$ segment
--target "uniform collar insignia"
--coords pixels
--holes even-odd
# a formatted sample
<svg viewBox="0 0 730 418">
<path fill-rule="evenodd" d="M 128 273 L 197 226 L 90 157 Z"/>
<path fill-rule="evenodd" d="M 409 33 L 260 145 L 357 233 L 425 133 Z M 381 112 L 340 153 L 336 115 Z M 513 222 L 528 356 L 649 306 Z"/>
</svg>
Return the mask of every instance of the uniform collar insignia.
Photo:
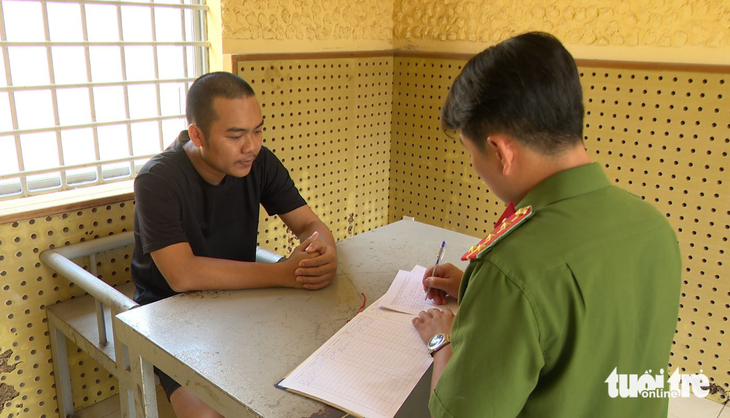
<svg viewBox="0 0 730 418">
<path fill-rule="evenodd" d="M 517 210 L 512 214 L 506 217 L 503 217 L 501 221 L 490 234 L 477 244 L 471 247 L 467 253 L 462 256 L 461 261 L 473 260 L 477 258 L 482 254 L 485 253 L 495 245 L 499 241 L 535 214 L 530 205 Z"/>
</svg>

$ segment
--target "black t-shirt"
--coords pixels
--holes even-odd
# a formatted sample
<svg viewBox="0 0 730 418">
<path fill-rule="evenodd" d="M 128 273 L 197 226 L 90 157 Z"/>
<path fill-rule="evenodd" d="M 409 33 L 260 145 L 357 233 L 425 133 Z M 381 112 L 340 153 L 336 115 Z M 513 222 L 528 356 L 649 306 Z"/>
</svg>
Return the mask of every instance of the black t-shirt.
<svg viewBox="0 0 730 418">
<path fill-rule="evenodd" d="M 198 173 L 183 148 L 183 143 L 189 140 L 184 130 L 171 147 L 151 159 L 141 170 L 136 178 L 134 186 L 136 203 L 134 213 L 135 247 L 132 262 L 132 277 L 136 285 L 134 300 L 141 304 L 146 304 L 177 294 L 170 287 L 152 260 L 150 253 L 176 243 L 188 242 L 196 256 L 200 256 L 243 261 L 255 261 L 260 203 L 272 215 L 287 213 L 306 204 L 296 188 L 288 172 L 274 154 L 263 146 L 247 176 L 240 178 L 226 175 L 220 185 L 209 184 Z"/>
</svg>

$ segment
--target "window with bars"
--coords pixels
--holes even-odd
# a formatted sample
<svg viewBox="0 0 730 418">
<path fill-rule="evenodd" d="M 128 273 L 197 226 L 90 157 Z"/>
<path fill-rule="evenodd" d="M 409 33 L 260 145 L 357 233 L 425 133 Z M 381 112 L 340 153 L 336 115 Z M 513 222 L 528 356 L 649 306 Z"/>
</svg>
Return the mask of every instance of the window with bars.
<svg viewBox="0 0 730 418">
<path fill-rule="evenodd" d="M 162 2 L 95 0 L 0 0 L 0 199 L 5 199 L 132 178 L 148 159 L 165 148 L 185 126 L 185 97 L 190 84 L 207 70 L 206 7 L 202 0 L 186 0 Z"/>
</svg>

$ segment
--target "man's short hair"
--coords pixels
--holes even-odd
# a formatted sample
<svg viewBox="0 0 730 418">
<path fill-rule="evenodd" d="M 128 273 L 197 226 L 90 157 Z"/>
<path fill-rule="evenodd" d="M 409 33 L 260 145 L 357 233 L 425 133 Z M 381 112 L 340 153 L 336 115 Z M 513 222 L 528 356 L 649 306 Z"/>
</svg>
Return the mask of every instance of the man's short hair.
<svg viewBox="0 0 730 418">
<path fill-rule="evenodd" d="M 236 99 L 254 96 L 255 92 L 247 82 L 237 75 L 227 72 L 212 72 L 201 76 L 193 83 L 188 92 L 186 102 L 186 117 L 189 124 L 196 124 L 203 132 L 206 138 L 207 138 L 211 124 L 218 116 L 213 107 L 213 100 L 218 97 L 223 97 L 229 99 Z"/>
<path fill-rule="evenodd" d="M 488 135 L 498 133 L 510 136 L 529 148 L 546 155 L 554 155 L 582 141 L 584 109 L 582 101 L 582 90 L 576 65 L 572 56 L 554 36 L 540 32 L 532 32 L 517 36 L 488 48 L 470 59 L 454 82 L 442 110 L 442 123 L 444 130 L 458 130 L 483 151 Z"/>
</svg>

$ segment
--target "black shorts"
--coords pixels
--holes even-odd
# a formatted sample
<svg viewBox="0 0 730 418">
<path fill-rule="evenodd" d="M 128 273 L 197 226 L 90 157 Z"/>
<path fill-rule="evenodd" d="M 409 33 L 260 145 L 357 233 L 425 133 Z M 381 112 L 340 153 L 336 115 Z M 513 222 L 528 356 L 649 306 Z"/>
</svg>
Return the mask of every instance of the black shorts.
<svg viewBox="0 0 730 418">
<path fill-rule="evenodd" d="M 170 400 L 170 397 L 175 390 L 182 386 L 166 374 L 154 366 L 154 373 L 158 376 L 160 380 L 160 384 L 161 384 L 166 394 L 168 401 Z"/>
</svg>

